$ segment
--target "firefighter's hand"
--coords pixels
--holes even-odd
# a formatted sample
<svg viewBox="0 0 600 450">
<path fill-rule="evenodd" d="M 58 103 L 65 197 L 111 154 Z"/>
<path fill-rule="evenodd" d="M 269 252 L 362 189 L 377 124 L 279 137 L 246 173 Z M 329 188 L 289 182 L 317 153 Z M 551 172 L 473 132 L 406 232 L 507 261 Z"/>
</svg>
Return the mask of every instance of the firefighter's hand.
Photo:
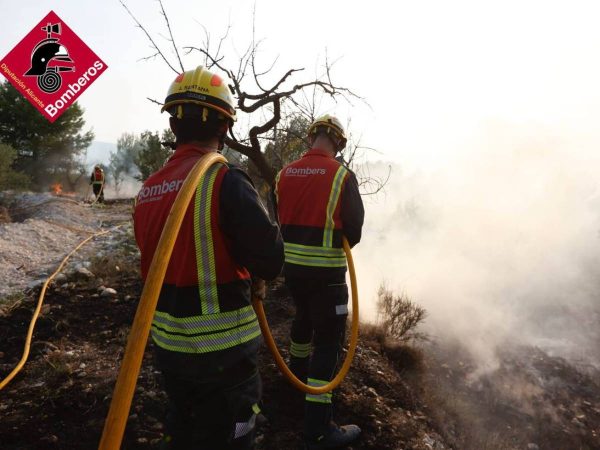
<svg viewBox="0 0 600 450">
<path fill-rule="evenodd" d="M 266 295 L 266 285 L 264 280 L 259 278 L 254 278 L 253 276 L 252 280 L 251 291 L 252 299 L 256 298 L 264 302 Z"/>
</svg>

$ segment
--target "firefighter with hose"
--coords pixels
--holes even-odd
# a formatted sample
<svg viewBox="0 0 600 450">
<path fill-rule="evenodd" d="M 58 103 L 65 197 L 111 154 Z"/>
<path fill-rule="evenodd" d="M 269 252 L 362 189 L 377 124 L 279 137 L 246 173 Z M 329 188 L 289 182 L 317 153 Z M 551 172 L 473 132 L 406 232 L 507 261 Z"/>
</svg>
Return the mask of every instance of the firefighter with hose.
<svg viewBox="0 0 600 450">
<path fill-rule="evenodd" d="M 93 170 L 90 179 L 90 185 L 92 185 L 94 195 L 96 196 L 95 202 L 102 203 L 104 202 L 104 191 L 105 175 L 103 170 L 101 166 L 96 165 Z"/>
<path fill-rule="evenodd" d="M 347 140 L 343 126 L 335 116 L 325 115 L 315 120 L 308 129 L 308 138 L 311 148 L 298 160 L 284 167 L 276 177 L 275 198 L 285 249 L 284 277 L 296 305 L 296 314 L 291 328 L 290 369 L 299 379 L 314 387 L 327 385 L 335 374 L 344 339 L 348 308 L 348 290 L 345 278 L 347 268 L 343 245 L 343 236 L 352 247 L 360 241 L 364 216 L 364 210 L 355 175 L 334 157 L 345 147 Z M 306 394 L 304 404 L 304 428 L 306 449 L 326 449 L 344 447 L 358 438 L 361 430 L 357 425 L 338 426 L 333 419 L 332 392 L 319 395 Z"/>
<path fill-rule="evenodd" d="M 170 402 L 167 420 L 167 433 L 162 446 L 169 449 L 251 449 L 261 394 L 260 379 L 257 368 L 257 352 L 260 342 L 260 328 L 251 303 L 251 296 L 264 297 L 264 279 L 273 279 L 279 274 L 284 260 L 283 243 L 278 226 L 271 222 L 249 177 L 237 167 L 219 163 L 211 166 L 200 182 L 184 218 L 164 279 L 151 329 L 158 365 L 164 375 L 165 387 Z M 223 149 L 225 135 L 236 119 L 232 96 L 226 82 L 218 75 L 200 66 L 179 75 L 171 84 L 162 110 L 170 114 L 170 126 L 176 137 L 176 151 L 164 166 L 146 180 L 137 197 L 134 213 L 135 237 L 141 252 L 142 277 L 146 276 L 172 204 L 188 173 L 203 155 Z"/>
</svg>

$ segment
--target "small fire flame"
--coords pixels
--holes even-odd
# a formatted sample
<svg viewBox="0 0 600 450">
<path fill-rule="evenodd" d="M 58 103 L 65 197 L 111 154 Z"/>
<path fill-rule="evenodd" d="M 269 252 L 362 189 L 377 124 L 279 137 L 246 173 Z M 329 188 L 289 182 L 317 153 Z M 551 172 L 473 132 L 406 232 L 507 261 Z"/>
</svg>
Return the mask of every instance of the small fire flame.
<svg viewBox="0 0 600 450">
<path fill-rule="evenodd" d="M 52 190 L 55 195 L 60 195 L 62 192 L 62 186 L 60 183 L 56 183 L 51 186 L 51 188 Z"/>
</svg>

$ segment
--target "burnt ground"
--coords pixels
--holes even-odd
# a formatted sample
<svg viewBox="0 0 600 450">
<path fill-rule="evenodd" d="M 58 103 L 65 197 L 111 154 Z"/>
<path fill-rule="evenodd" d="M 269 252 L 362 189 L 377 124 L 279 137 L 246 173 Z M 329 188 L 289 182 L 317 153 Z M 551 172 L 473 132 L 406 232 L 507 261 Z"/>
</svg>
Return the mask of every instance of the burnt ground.
<svg viewBox="0 0 600 450">
<path fill-rule="evenodd" d="M 593 367 L 576 367 L 563 358 L 550 356 L 539 348 L 524 346 L 511 346 L 498 353 L 498 368 L 473 376 L 478 366 L 462 348 L 451 345 L 443 348 L 433 346 L 429 348 L 428 361 L 424 381 L 427 402 L 437 406 L 432 412 L 435 422 L 444 424 L 442 433 L 447 443 L 453 447 L 467 450 L 490 449 L 548 449 L 583 450 L 600 449 L 600 371 Z"/>
<path fill-rule="evenodd" d="M 142 287 L 137 270 L 137 253 L 129 228 L 112 238 L 98 238 L 87 266 L 93 277 L 67 268 L 66 275 L 49 288 L 36 329 L 29 359 L 22 371 L 0 394 L 0 448 L 13 450 L 84 449 L 97 448 L 129 330 Z M 416 367 L 402 375 L 383 354 L 377 340 L 365 334 L 361 340 L 351 372 L 337 394 L 337 418 L 340 423 L 358 423 L 364 434 L 352 449 L 419 449 L 446 448 L 426 412 L 426 407 L 419 399 Z M 302 400 L 292 401 L 298 395 L 281 377 L 264 346 L 260 355 L 264 390 L 263 403 L 264 418 L 258 428 L 256 449 L 301 449 Z M 161 376 L 153 361 L 152 342 L 147 347 L 123 442 L 123 449 L 155 449 L 164 431 L 163 422 L 166 396 L 161 386 Z M 6 376 L 20 358 L 25 337 L 39 288 L 5 299 L 4 307 L 0 304 L 0 377 Z M 286 343 L 293 306 L 280 282 L 272 283 L 265 307 L 275 336 L 282 348 Z M 408 384 L 408 372 L 412 373 L 413 385 Z M 107 287 L 113 288 L 117 293 L 106 292 Z"/>
<path fill-rule="evenodd" d="M 460 345 L 424 344 L 421 348 L 382 341 L 380 328 L 362 325 L 360 342 L 351 371 L 336 394 L 336 417 L 339 423 L 357 423 L 364 433 L 352 449 L 424 449 L 520 449 L 583 450 L 600 449 L 600 373 L 593 367 L 576 367 L 561 358 L 552 357 L 537 348 L 512 346 L 498 354 L 498 367 L 483 373 Z M 0 393 L 0 450 L 97 449 L 125 344 L 142 286 L 138 274 L 138 255 L 129 226 L 118 231 L 95 240 L 78 261 L 66 267 L 65 274 L 50 287 L 35 332 L 30 357 L 22 372 Z M 258 426 L 256 450 L 300 449 L 302 413 L 297 394 L 283 379 L 263 346 L 260 356 L 264 390 L 263 401 L 264 420 Z M 155 449 L 164 431 L 164 412 L 167 399 L 148 343 L 123 442 L 123 449 Z M 39 287 L 0 298 L 0 378 L 9 373 L 21 356 L 24 339 Z M 293 306 L 280 280 L 271 284 L 265 306 L 276 339 L 284 354 Z M 105 227 L 117 223 L 106 219 L 112 208 L 122 214 L 125 206 L 116 204 L 95 210 Z M 80 268 L 88 268 L 91 276 Z"/>
</svg>

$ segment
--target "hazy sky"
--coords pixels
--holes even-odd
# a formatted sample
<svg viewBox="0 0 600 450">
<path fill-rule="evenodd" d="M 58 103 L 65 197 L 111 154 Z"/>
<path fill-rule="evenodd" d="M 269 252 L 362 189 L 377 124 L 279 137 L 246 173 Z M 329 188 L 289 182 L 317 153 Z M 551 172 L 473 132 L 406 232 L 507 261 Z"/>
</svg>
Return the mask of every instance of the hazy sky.
<svg viewBox="0 0 600 450">
<path fill-rule="evenodd" d="M 334 80 L 364 96 L 372 107 L 339 105 L 338 112 L 343 119 L 352 118 L 352 131 L 363 136 L 363 142 L 384 152 L 381 158 L 427 166 L 442 164 L 489 120 L 507 121 L 517 125 L 558 126 L 570 133 L 582 133 L 594 126 L 600 117 L 600 62 L 599 2 L 569 1 L 428 1 L 410 2 L 316 1 L 290 2 L 256 0 L 256 37 L 264 40 L 260 57 L 265 67 L 278 55 L 277 74 L 291 67 L 305 67 L 307 73 L 296 78 L 300 81 L 311 77 L 326 51 L 331 59 L 341 58 L 333 69 Z M 146 97 L 163 98 L 174 74 L 160 61 L 143 62 L 137 60 L 152 53 L 147 40 L 117 1 L 12 1 L 2 0 L 0 55 L 4 55 L 52 8 L 110 67 L 80 99 L 97 140 L 115 142 L 121 133 L 163 128 L 167 119 Z M 217 38 L 231 21 L 231 42 L 241 53 L 251 38 L 252 2 L 221 0 L 217 2 L 164 0 L 179 46 L 200 44 L 204 36 L 200 22 Z M 156 1 L 133 0 L 126 3 L 168 53 L 169 45 L 160 35 L 166 33 Z M 185 68 L 193 68 L 201 59 L 193 54 L 184 59 Z M 236 62 L 236 54 L 227 46 L 226 61 Z"/>
</svg>

